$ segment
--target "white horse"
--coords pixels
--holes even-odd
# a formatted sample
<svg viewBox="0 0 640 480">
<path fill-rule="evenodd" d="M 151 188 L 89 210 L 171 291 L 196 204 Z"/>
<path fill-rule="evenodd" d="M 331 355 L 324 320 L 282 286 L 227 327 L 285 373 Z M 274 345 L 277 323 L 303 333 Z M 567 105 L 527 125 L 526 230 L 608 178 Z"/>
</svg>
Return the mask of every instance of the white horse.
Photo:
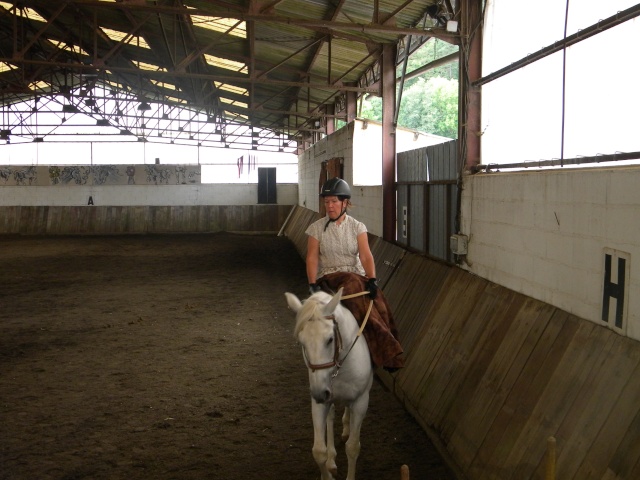
<svg viewBox="0 0 640 480">
<path fill-rule="evenodd" d="M 296 313 L 296 324 L 294 333 L 301 346 L 309 377 L 314 431 L 313 456 L 320 469 L 322 480 L 333 480 L 337 472 L 334 433 L 335 404 L 344 405 L 345 409 L 342 419 L 343 428 L 342 435 L 348 460 L 347 480 L 355 480 L 356 461 L 360 451 L 360 429 L 368 407 L 370 390 L 373 378 L 373 369 L 368 346 L 352 313 L 339 303 L 343 294 L 341 288 L 334 297 L 324 292 L 316 292 L 303 303 L 293 294 L 285 293 L 289 307 Z"/>
</svg>

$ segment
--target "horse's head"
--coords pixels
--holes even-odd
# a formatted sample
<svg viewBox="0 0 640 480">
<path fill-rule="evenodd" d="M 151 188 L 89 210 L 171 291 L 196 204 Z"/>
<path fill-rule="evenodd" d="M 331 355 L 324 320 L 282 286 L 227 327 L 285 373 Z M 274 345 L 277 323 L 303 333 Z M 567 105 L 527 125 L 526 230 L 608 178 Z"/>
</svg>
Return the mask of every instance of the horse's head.
<svg viewBox="0 0 640 480">
<path fill-rule="evenodd" d="M 342 296 L 342 288 L 333 296 L 321 291 L 315 293 L 302 303 L 294 294 L 285 293 L 289 307 L 296 313 L 296 325 L 293 333 L 302 346 L 304 358 L 308 368 L 311 392 L 312 397 L 319 403 L 327 402 L 331 397 L 331 378 L 338 367 L 337 362 L 341 347 L 341 337 L 335 321 L 335 313 Z"/>
</svg>

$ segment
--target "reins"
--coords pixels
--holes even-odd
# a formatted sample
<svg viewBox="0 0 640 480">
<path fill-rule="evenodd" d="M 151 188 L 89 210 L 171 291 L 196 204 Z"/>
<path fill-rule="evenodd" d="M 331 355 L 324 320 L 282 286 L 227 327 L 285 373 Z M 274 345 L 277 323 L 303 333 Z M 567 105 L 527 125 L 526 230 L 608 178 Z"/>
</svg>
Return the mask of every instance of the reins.
<svg viewBox="0 0 640 480">
<path fill-rule="evenodd" d="M 371 299 L 369 305 L 367 312 L 364 318 L 357 335 L 356 340 L 362 333 L 364 329 L 370 315 L 373 305 L 373 299 Z M 365 295 L 371 293 L 367 290 L 361 292 L 344 296 L 340 299 L 347 299 L 354 298 Z"/>
</svg>

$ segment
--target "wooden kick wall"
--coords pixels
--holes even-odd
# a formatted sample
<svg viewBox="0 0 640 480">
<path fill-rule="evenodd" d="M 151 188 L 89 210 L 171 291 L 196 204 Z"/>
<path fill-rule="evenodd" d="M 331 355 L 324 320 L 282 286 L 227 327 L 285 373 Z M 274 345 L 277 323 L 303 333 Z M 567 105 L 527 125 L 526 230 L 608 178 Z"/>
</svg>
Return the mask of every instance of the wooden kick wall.
<svg viewBox="0 0 640 480">
<path fill-rule="evenodd" d="M 545 478 L 547 439 L 552 436 L 556 439 L 556 478 L 560 480 L 607 480 L 640 478 L 640 343 L 549 305 L 492 283 L 458 268 L 407 252 L 376 237 L 370 237 L 381 286 L 391 305 L 407 357 L 406 367 L 393 376 L 380 370 L 379 376 L 429 434 L 454 461 L 460 476 L 470 479 L 523 480 Z M 283 230 L 303 256 L 306 251 L 304 229 L 318 215 L 297 206 Z"/>
<path fill-rule="evenodd" d="M 229 205 L 155 206 L 0 206 L 0 234 L 51 235 L 100 234 L 184 233 L 202 233 L 224 231 L 253 232 L 278 232 L 291 210 L 292 205 Z"/>
</svg>

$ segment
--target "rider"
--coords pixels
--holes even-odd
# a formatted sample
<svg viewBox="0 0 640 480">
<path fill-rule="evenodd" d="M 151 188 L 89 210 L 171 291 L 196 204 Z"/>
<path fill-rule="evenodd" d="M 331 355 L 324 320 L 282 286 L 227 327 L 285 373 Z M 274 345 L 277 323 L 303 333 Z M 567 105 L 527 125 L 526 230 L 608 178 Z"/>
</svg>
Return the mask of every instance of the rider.
<svg viewBox="0 0 640 480">
<path fill-rule="evenodd" d="M 375 364 L 388 370 L 394 371 L 403 366 L 402 348 L 397 339 L 398 335 L 390 309 L 382 292 L 377 286 L 375 263 L 369 244 L 366 225 L 348 214 L 348 209 L 351 205 L 351 191 L 347 182 L 335 176 L 324 184 L 320 192 L 326 211 L 326 216 L 311 224 L 305 232 L 308 236 L 306 263 L 306 269 L 311 293 L 321 290 L 333 292 L 344 286 L 343 294 L 348 295 L 366 290 L 374 305 L 364 331 Z M 361 324 L 369 304 L 363 296 L 342 301 L 351 311 Z"/>
</svg>

